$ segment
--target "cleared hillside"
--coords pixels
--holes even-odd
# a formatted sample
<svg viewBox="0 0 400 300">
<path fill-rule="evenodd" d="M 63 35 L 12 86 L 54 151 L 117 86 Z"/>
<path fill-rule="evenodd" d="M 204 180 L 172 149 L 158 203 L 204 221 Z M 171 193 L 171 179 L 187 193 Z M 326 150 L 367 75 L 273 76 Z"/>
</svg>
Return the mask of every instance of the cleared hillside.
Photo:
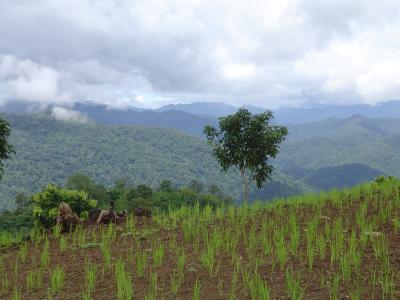
<svg viewBox="0 0 400 300">
<path fill-rule="evenodd" d="M 6 235 L 1 238 L 3 255 L 0 266 L 4 271 L 0 276 L 0 298 L 5 299 L 119 299 L 328 299 L 398 299 L 400 295 L 400 246 L 398 237 L 400 232 L 400 181 L 392 179 L 345 190 L 293 198 L 286 201 L 269 204 L 211 209 L 184 208 L 161 215 L 154 215 L 151 219 L 130 217 L 125 224 L 100 227 L 79 228 L 70 234 L 60 234 L 59 229 L 55 229 L 53 234 L 34 234 L 32 240 L 13 247 Z"/>
</svg>

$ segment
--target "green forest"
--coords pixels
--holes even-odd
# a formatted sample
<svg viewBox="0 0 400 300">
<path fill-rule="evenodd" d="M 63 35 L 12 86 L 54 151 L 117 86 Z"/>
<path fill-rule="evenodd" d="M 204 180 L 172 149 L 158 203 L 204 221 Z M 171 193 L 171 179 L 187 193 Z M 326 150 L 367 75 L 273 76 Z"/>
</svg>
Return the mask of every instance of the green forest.
<svg viewBox="0 0 400 300">
<path fill-rule="evenodd" d="M 10 141 L 14 146 L 17 154 L 5 163 L 5 173 L 0 185 L 0 210 L 15 209 L 15 196 L 20 193 L 28 195 L 39 191 L 48 184 L 53 183 L 63 187 L 69 177 L 79 172 L 88 176 L 98 183 L 110 189 L 119 179 L 126 179 L 130 184 L 137 185 L 144 184 L 154 189 L 164 180 L 168 180 L 179 187 L 187 186 L 193 179 L 206 186 L 215 185 L 238 202 L 241 195 L 240 179 L 236 171 L 222 172 L 216 160 L 212 158 L 211 148 L 204 140 L 173 129 L 139 126 L 106 126 L 93 123 L 86 124 L 57 121 L 45 114 L 10 114 L 2 116 L 11 123 L 13 129 Z M 288 126 L 289 134 L 287 140 L 282 144 L 281 152 L 272 164 L 276 167 L 272 178 L 261 190 L 251 186 L 250 199 L 269 199 L 322 190 L 347 187 L 374 179 L 379 175 L 389 175 L 400 176 L 399 142 L 400 122 L 395 120 L 381 119 L 370 119 L 359 116 L 341 120 L 332 118 L 322 122 Z"/>
<path fill-rule="evenodd" d="M 7 115 L 3 117 L 9 121 L 12 127 L 10 142 L 15 148 L 16 154 L 9 160 L 5 162 L 5 173 L 0 185 L 0 209 L 14 209 L 15 195 L 20 194 L 30 195 L 39 191 L 50 182 L 63 187 L 68 178 L 79 172 L 84 174 L 105 187 L 112 188 L 117 180 L 126 180 L 131 185 L 146 185 L 154 189 L 164 180 L 170 181 L 178 187 L 186 186 L 192 181 L 196 181 L 206 186 L 216 185 L 223 192 L 236 200 L 240 199 L 241 191 L 240 179 L 234 171 L 224 173 L 212 156 L 210 146 L 203 140 L 171 129 L 136 126 L 108 126 L 62 122 L 57 121 L 43 114 L 39 115 Z M 307 190 L 302 183 L 298 183 L 278 172 L 274 176 L 275 180 L 267 182 L 268 198 L 290 195 Z M 252 191 L 254 199 L 258 192 L 253 186 Z"/>
</svg>

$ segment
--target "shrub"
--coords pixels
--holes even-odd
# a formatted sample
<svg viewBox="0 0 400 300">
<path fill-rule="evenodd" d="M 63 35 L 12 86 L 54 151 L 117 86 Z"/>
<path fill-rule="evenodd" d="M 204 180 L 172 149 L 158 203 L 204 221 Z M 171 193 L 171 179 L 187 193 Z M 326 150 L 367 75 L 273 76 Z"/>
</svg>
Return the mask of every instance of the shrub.
<svg viewBox="0 0 400 300">
<path fill-rule="evenodd" d="M 95 200 L 89 199 L 88 194 L 82 191 L 62 189 L 54 185 L 48 185 L 40 192 L 33 196 L 33 214 L 36 222 L 46 228 L 52 227 L 55 223 L 58 207 L 61 202 L 67 203 L 71 208 L 74 213 L 81 217 L 87 217 L 89 210 L 95 207 L 97 203 Z"/>
</svg>

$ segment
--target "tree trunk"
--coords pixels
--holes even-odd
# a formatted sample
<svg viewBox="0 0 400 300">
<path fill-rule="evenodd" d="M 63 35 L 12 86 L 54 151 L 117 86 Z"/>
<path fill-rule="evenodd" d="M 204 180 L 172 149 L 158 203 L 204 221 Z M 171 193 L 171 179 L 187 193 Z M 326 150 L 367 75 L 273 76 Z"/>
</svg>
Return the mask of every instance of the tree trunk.
<svg viewBox="0 0 400 300">
<path fill-rule="evenodd" d="M 243 203 L 246 204 L 248 203 L 248 180 L 245 175 L 245 170 L 241 170 L 241 174 L 243 185 Z"/>
</svg>

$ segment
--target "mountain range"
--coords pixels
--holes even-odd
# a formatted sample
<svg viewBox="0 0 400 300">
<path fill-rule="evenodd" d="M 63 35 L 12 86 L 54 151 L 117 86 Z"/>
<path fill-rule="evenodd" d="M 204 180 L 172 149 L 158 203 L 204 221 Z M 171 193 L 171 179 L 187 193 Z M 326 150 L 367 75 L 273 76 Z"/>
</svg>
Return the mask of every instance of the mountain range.
<svg viewBox="0 0 400 300">
<path fill-rule="evenodd" d="M 217 124 L 218 117 L 224 116 L 236 112 L 238 107 L 229 104 L 216 102 L 198 102 L 187 104 L 170 104 L 154 110 L 131 107 L 115 108 L 102 104 L 98 104 L 90 102 L 77 102 L 71 109 L 76 111 L 96 122 L 105 125 L 140 125 L 170 128 L 174 128 L 190 134 L 201 136 L 203 127 L 207 124 Z M 281 108 L 273 110 L 276 122 L 286 125 L 292 124 L 295 125 L 318 122 L 331 118 L 343 119 L 351 117 L 355 115 L 360 115 L 369 118 L 400 118 L 400 101 L 388 101 L 373 106 L 363 104 L 342 106 L 336 105 L 328 105 L 311 108 Z M 41 110 L 44 108 L 38 103 L 15 101 L 11 101 L 0 107 L 0 111 L 6 113 L 21 113 Z M 253 113 L 259 113 L 267 110 L 267 108 L 251 106 L 244 106 Z M 50 111 L 53 106 L 47 106 L 45 110 Z"/>
</svg>

